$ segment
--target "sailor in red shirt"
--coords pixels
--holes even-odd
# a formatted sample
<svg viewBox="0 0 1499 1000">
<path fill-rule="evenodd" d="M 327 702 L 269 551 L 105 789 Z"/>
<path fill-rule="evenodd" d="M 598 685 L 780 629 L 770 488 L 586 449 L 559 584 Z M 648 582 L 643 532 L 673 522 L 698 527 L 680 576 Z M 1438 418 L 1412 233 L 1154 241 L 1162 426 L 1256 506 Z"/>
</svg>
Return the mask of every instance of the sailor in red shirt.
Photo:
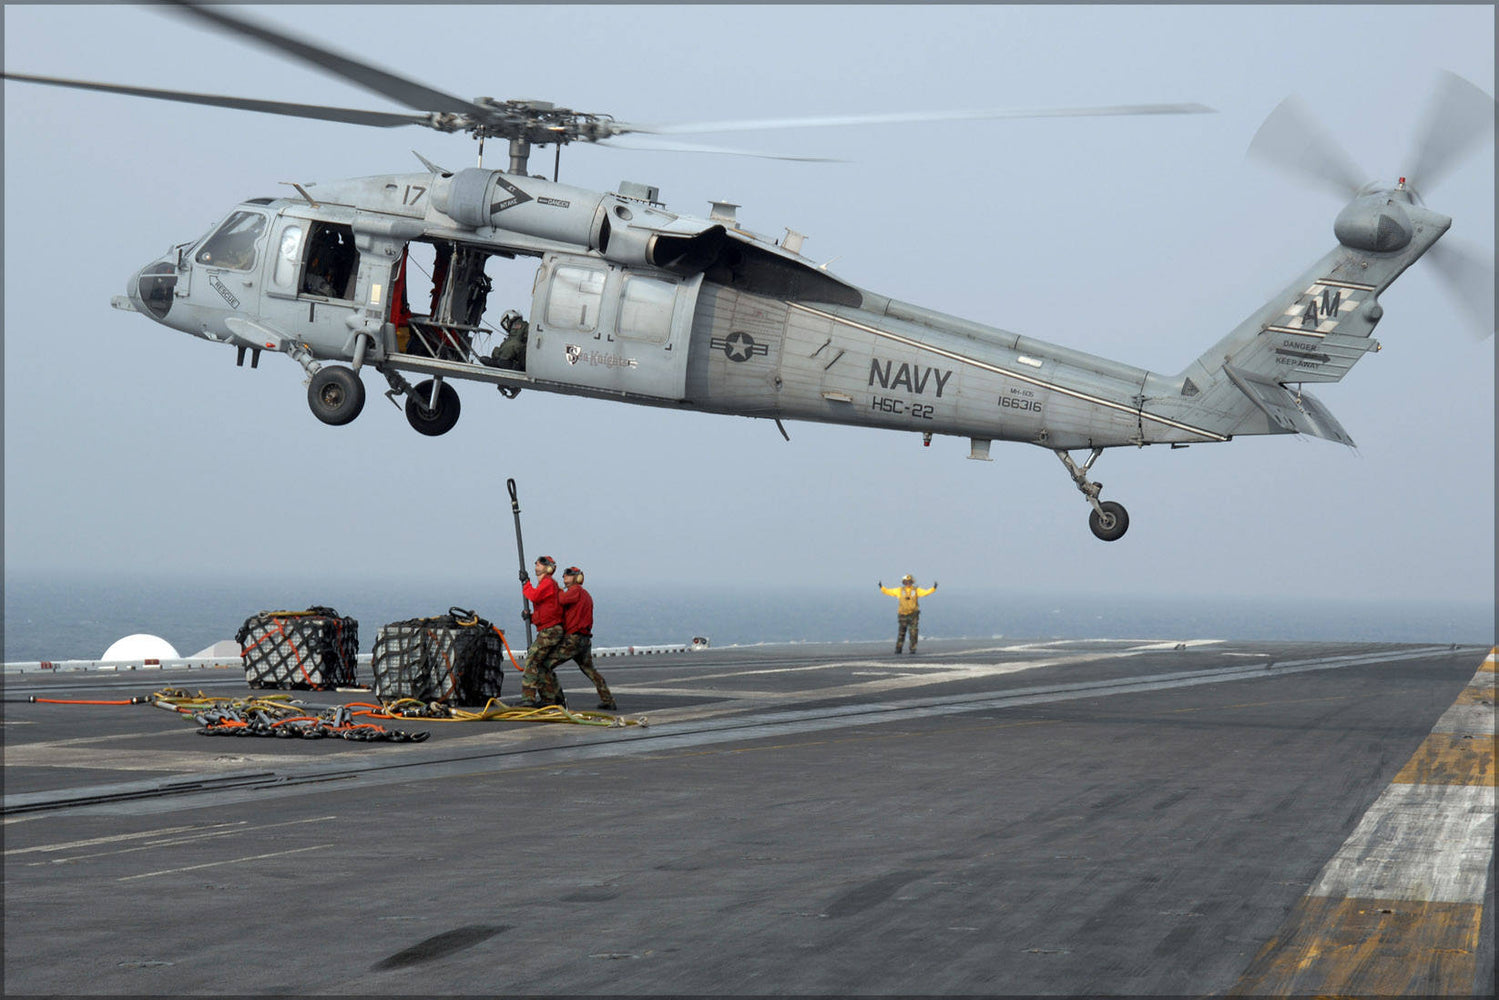
<svg viewBox="0 0 1499 1000">
<path fill-rule="evenodd" d="M 591 642 L 593 622 L 593 598 L 583 586 L 584 574 L 580 568 L 573 566 L 563 570 L 564 591 L 558 596 L 563 609 L 565 636 L 552 655 L 551 666 L 554 677 L 556 668 L 570 660 L 576 662 L 584 674 L 594 683 L 600 698 L 599 709 L 611 711 L 616 710 L 617 706 L 605 680 L 595 668 L 591 654 Z"/>
<path fill-rule="evenodd" d="M 528 708 L 554 704 L 565 706 L 565 697 L 556 679 L 551 662 L 556 648 L 564 637 L 563 618 L 558 586 L 553 578 L 556 562 L 549 556 L 539 556 L 534 567 L 539 581 L 533 586 L 527 573 L 521 569 L 520 576 L 523 596 L 532 603 L 531 621 L 538 631 L 527 651 L 522 683 L 522 699 L 519 706 Z"/>
</svg>

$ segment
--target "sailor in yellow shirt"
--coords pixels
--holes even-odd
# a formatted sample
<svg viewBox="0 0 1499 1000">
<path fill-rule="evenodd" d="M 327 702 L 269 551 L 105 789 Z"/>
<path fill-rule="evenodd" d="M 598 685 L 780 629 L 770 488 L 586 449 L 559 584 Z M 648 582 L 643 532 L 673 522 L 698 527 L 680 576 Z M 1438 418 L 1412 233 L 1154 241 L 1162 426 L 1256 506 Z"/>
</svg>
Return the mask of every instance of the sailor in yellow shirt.
<svg viewBox="0 0 1499 1000">
<path fill-rule="evenodd" d="M 903 578 L 901 588 L 884 588 L 882 581 L 878 585 L 883 593 L 898 598 L 898 629 L 895 653 L 901 654 L 908 628 L 910 635 L 910 653 L 915 655 L 918 637 L 919 606 L 918 600 L 935 592 L 938 585 L 935 581 L 932 587 L 927 589 L 916 588 L 913 575 L 908 574 Z"/>
</svg>

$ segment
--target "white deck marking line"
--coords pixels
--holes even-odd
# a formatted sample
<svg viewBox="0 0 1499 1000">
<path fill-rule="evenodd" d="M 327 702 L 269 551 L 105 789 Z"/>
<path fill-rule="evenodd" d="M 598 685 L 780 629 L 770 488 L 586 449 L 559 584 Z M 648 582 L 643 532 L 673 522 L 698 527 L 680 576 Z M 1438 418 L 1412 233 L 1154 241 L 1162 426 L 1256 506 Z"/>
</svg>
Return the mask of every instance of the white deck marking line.
<svg viewBox="0 0 1499 1000">
<path fill-rule="evenodd" d="M 3 855 L 8 856 L 30 853 L 63 851 L 155 837 L 162 838 L 160 842 L 164 844 L 177 844 L 201 837 L 217 836 L 223 833 L 252 832 L 285 826 L 333 820 L 336 816 L 327 816 L 265 824 L 253 827 L 247 825 L 247 821 L 239 821 L 193 826 L 172 827 L 134 833 L 6 850 Z"/>
<path fill-rule="evenodd" d="M 227 827 L 244 826 L 245 820 L 232 823 L 222 823 L 205 826 L 184 826 L 163 828 L 155 830 L 75 841 L 8 849 L 3 852 L 6 857 L 29 853 L 62 851 L 154 837 L 166 837 L 187 832 L 204 832 Z"/>
<path fill-rule="evenodd" d="M 1224 640 L 1208 639 L 1199 639 L 1197 640 L 1186 640 L 1178 642 L 1164 641 L 1130 647 L 1126 652 L 1164 651 L 1177 649 L 1177 647 L 1194 648 L 1222 643 Z"/>
<path fill-rule="evenodd" d="M 252 856 L 224 860 L 145 873 L 117 878 L 121 882 L 199 870 L 229 864 L 234 864 L 285 856 L 328 848 L 336 845 L 329 843 Z"/>
<path fill-rule="evenodd" d="M 324 816 L 269 824 L 253 827 L 248 826 L 243 823 L 229 824 L 232 828 L 219 830 L 206 830 L 200 833 L 174 837 L 166 837 L 139 845 L 98 852 L 54 858 L 30 862 L 30 866 L 38 866 L 71 864 L 103 857 L 117 856 L 129 853 L 136 853 L 164 847 L 173 847 L 205 841 L 219 837 L 258 832 L 284 826 L 327 822 L 337 816 Z"/>
<path fill-rule="evenodd" d="M 1389 899 L 1429 902 L 1483 903 L 1494 840 L 1495 788 L 1491 786 L 1418 784 L 1390 784 L 1364 815 L 1356 829 L 1325 867 L 1307 895 L 1332 898 Z"/>
<path fill-rule="evenodd" d="M 893 719 L 935 717 L 984 710 L 1151 691 L 1232 681 L 1279 677 L 1300 673 L 1388 663 L 1448 652 L 1450 647 L 1440 646 L 1367 654 L 1351 654 L 1278 662 L 1271 669 L 1260 663 L 1101 681 L 1024 688 L 964 696 L 940 695 L 907 699 L 877 706 L 851 705 L 777 711 L 749 715 L 735 714 L 731 704 L 709 711 L 688 708 L 652 713 L 653 720 L 667 724 L 688 721 L 687 716 L 728 715 L 697 732 L 670 736 L 651 735 L 651 745 L 704 745 L 731 739 L 746 739 L 882 723 Z M 730 698 L 729 693 L 703 692 L 699 696 Z M 775 699 L 784 700 L 786 691 L 775 691 Z M 816 696 L 816 692 L 798 692 L 798 697 Z M 930 682 L 930 676 L 915 680 Z M 685 693 L 676 689 L 666 693 Z"/>
</svg>

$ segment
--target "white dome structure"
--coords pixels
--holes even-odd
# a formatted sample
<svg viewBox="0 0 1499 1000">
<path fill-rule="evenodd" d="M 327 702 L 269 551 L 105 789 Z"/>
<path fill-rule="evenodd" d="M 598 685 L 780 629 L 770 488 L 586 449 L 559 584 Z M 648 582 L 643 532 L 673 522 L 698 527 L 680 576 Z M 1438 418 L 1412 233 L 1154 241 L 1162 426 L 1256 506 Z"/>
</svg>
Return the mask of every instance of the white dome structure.
<svg viewBox="0 0 1499 1000">
<path fill-rule="evenodd" d="M 176 649 L 164 639 L 154 635 L 139 633 L 126 636 L 113 643 L 104 653 L 100 659 L 104 661 L 129 661 L 153 659 L 176 659 L 181 658 Z"/>
</svg>

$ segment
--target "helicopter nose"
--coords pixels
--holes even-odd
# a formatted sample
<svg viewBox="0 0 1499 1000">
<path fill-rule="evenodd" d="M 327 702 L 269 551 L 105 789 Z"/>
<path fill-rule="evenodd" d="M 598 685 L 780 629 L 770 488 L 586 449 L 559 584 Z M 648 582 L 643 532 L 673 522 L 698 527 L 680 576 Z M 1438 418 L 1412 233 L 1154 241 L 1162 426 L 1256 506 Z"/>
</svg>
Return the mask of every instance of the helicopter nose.
<svg viewBox="0 0 1499 1000">
<path fill-rule="evenodd" d="M 177 281 L 176 269 L 172 263 L 165 261 L 158 261 L 144 267 L 128 284 L 127 291 L 130 299 L 137 309 L 159 320 L 165 320 L 174 300 L 174 293 Z"/>
</svg>

